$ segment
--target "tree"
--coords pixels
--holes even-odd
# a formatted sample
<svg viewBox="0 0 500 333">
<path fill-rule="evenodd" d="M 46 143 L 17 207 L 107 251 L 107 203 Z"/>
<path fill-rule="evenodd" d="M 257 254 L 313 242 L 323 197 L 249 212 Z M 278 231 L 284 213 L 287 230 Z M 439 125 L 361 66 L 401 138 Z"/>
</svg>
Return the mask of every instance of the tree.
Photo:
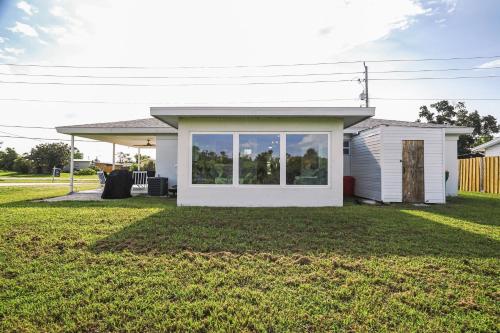
<svg viewBox="0 0 500 333">
<path fill-rule="evenodd" d="M 75 147 L 74 155 L 74 159 L 82 159 L 84 158 L 84 154 L 81 152 L 76 148 Z"/>
<path fill-rule="evenodd" d="M 19 155 L 17 153 L 14 148 L 11 148 L 7 147 L 5 151 L 0 151 L 0 170 L 14 171 L 13 170 L 14 162 Z"/>
<path fill-rule="evenodd" d="M 464 102 L 459 102 L 454 105 L 445 100 L 431 104 L 430 108 L 436 112 L 432 112 L 426 105 L 420 107 L 419 117 L 418 122 L 424 120 L 429 123 L 440 124 L 446 124 L 473 128 L 473 133 L 470 135 L 460 135 L 458 142 L 458 151 L 459 155 L 470 153 L 472 147 L 479 145 L 492 139 L 494 134 L 499 133 L 500 127 L 495 117 L 491 115 L 481 116 L 477 110 L 470 112 L 467 109 Z"/>
<path fill-rule="evenodd" d="M 13 166 L 13 171 L 20 173 L 27 174 L 33 171 L 33 165 L 32 161 L 31 161 L 24 156 L 19 156 L 19 157 L 15 159 Z"/>
<path fill-rule="evenodd" d="M 118 159 L 118 163 L 131 163 L 132 161 L 132 157 L 131 159 L 130 154 L 122 152 L 119 152 L 116 154 Z"/>
<path fill-rule="evenodd" d="M 61 142 L 62 143 L 46 143 L 37 145 L 34 149 L 33 147 L 28 157 L 32 162 L 36 172 L 41 173 L 49 173 L 53 167 L 61 168 L 69 163 L 71 154 L 71 150 L 70 146 L 66 144 Z M 75 147 L 75 152 L 79 151 Z"/>
<path fill-rule="evenodd" d="M 143 162 L 150 159 L 151 158 L 150 156 L 141 154 L 140 156 L 141 158 L 141 162 Z M 139 154 L 135 154 L 134 157 L 135 162 L 138 163 L 139 163 Z"/>
</svg>

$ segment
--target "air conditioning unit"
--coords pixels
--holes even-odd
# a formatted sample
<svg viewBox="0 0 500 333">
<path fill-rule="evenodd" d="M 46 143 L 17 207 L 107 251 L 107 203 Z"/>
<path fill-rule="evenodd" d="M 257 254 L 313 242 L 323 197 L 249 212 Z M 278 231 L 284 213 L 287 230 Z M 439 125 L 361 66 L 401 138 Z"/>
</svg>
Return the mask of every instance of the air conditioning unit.
<svg viewBox="0 0 500 333">
<path fill-rule="evenodd" d="M 168 178 L 164 177 L 151 177 L 149 178 L 148 179 L 148 195 L 153 196 L 163 196 L 167 195 L 168 189 Z"/>
</svg>

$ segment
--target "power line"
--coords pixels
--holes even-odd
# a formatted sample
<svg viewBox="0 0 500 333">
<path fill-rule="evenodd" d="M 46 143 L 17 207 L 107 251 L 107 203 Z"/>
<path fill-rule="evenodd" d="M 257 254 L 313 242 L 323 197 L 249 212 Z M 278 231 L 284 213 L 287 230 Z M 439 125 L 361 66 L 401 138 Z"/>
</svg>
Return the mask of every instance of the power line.
<svg viewBox="0 0 500 333">
<path fill-rule="evenodd" d="M 397 62 L 413 62 L 436 61 L 470 60 L 479 59 L 485 59 L 500 58 L 500 55 L 496 55 L 492 56 L 459 57 L 439 58 L 430 58 L 396 59 L 385 59 L 363 60 L 352 60 L 346 61 L 324 62 L 301 63 L 279 64 L 251 65 L 237 65 L 215 66 L 93 66 L 71 65 L 58 65 L 32 64 L 0 63 L 0 65 L 8 66 L 23 67 L 57 68 L 93 69 L 212 69 L 235 68 L 256 68 L 279 67 L 310 66 L 332 65 L 339 64 L 352 64 L 365 62 L 370 63 Z"/>
<path fill-rule="evenodd" d="M 167 103 L 155 101 L 150 102 L 146 101 L 142 102 L 132 102 L 110 101 L 104 101 L 100 100 L 94 101 L 68 100 L 54 100 L 32 99 L 10 98 L 0 98 L 0 101 L 7 101 L 30 102 L 55 103 L 89 104 L 109 104 L 142 105 L 152 105 L 165 104 L 180 105 L 173 103 Z M 209 105 L 220 104 L 234 104 L 241 103 L 239 104 L 262 103 L 270 103 L 293 102 L 302 102 L 321 101 L 325 101 L 322 99 L 301 99 L 299 100 L 278 100 L 256 101 L 245 101 L 218 103 L 201 103 Z M 359 98 L 328 98 L 329 101 L 335 100 L 339 101 L 359 101 Z"/>
<path fill-rule="evenodd" d="M 431 101 L 451 100 L 466 101 L 500 101 L 500 98 L 387 98 L 381 97 L 379 98 L 375 97 L 371 97 L 369 98 L 377 100 L 398 101 L 426 101 L 424 100 Z"/>
<path fill-rule="evenodd" d="M 482 67 L 460 68 L 456 68 L 434 69 L 429 69 L 407 70 L 399 70 L 377 71 L 370 71 L 371 74 L 376 73 L 374 74 L 399 73 L 408 73 L 429 72 L 440 72 L 457 71 L 478 70 L 484 70 L 499 69 L 500 67 L 500 66 L 495 66 L 493 67 Z"/>
<path fill-rule="evenodd" d="M 33 140 L 37 140 L 56 141 L 70 141 L 72 140 L 64 139 L 48 138 L 30 137 L 23 136 L 5 135 L 0 135 L 0 137 L 5 138 L 25 139 Z M 82 140 L 75 139 L 75 141 L 82 142 L 89 142 L 93 143 L 98 141 Z"/>
<path fill-rule="evenodd" d="M 138 87 L 162 87 L 185 86 L 233 86 L 256 85 L 271 85 L 294 84 L 302 84 L 325 83 L 353 82 L 358 80 L 354 79 L 342 79 L 340 80 L 326 80 L 304 81 L 296 81 L 274 82 L 255 82 L 233 83 L 186 83 L 164 84 L 144 84 L 122 83 L 86 83 L 64 82 L 40 82 L 18 81 L 0 81 L 0 84 L 16 84 L 39 85 L 55 85 L 78 86 L 115 86 Z"/>
<path fill-rule="evenodd" d="M 143 84 L 121 83 L 85 83 L 63 82 L 40 82 L 18 81 L 0 81 L 0 84 L 15 84 L 38 85 L 51 85 L 74 86 L 115 86 L 138 87 L 161 87 L 184 86 L 230 86 L 253 85 L 272 85 L 295 84 L 305 84 L 328 83 L 353 82 L 359 80 L 353 79 L 344 79 L 342 80 L 326 80 L 304 81 L 267 82 L 256 82 L 234 83 L 188 83 L 166 84 Z M 469 76 L 447 77 L 421 77 L 399 78 L 371 78 L 372 81 L 400 81 L 423 80 L 445 80 L 468 79 L 476 79 L 499 78 L 500 75 L 488 75 L 484 76 Z"/>
<path fill-rule="evenodd" d="M 362 71 L 356 71 L 352 72 L 342 72 L 320 73 L 285 74 L 259 75 L 243 75 L 221 76 L 112 76 L 90 75 L 71 75 L 49 74 L 14 73 L 0 73 L 0 75 L 13 76 L 43 77 L 70 78 L 82 78 L 105 79 L 228 79 L 251 78 L 267 78 L 290 77 L 324 76 L 331 75 L 345 75 L 362 74 Z"/>
<path fill-rule="evenodd" d="M 426 77 L 394 78 L 372 78 L 369 80 L 386 81 L 401 81 L 420 80 L 445 80 L 466 79 L 476 79 L 495 78 L 499 78 L 500 76 L 500 75 L 487 75 L 485 76 L 469 76 L 447 77 Z"/>
<path fill-rule="evenodd" d="M 0 101 L 29 102 L 52 103 L 84 104 L 107 104 L 116 105 L 143 105 L 166 104 L 161 102 L 130 102 L 108 101 L 93 101 L 71 100 L 54 100 L 32 99 L 10 98 L 0 98 Z M 343 101 L 360 101 L 360 98 L 327 98 L 323 99 L 308 99 L 286 100 L 251 101 L 240 101 L 239 104 L 248 104 L 283 103 L 314 102 Z M 500 101 L 500 98 L 467 98 L 447 97 L 425 98 L 396 98 L 374 97 L 370 97 L 370 99 L 377 100 L 399 100 L 403 101 L 422 100 L 449 100 L 472 101 Z M 50 129 L 55 129 L 48 127 L 31 127 L 4 125 L 0 125 L 0 127 L 10 127 Z M 205 105 L 221 104 L 222 103 L 202 103 Z M 174 105 L 180 105 L 173 103 L 167 103 Z M 229 104 L 237 104 L 235 103 L 226 103 Z"/>
<path fill-rule="evenodd" d="M 53 74 L 50 73 L 46 74 L 18 73 L 0 73 L 0 75 L 9 76 L 43 77 L 66 78 L 79 78 L 102 79 L 229 79 L 252 78 L 267 78 L 290 77 L 328 76 L 337 75 L 346 75 L 363 74 L 365 71 L 354 71 L 350 72 L 338 72 L 316 73 L 284 74 L 258 75 L 240 75 L 218 76 L 136 76 L 84 75 L 75 75 Z M 486 70 L 499 69 L 500 66 L 496 66 L 492 67 L 447 68 L 443 69 L 428 69 L 406 70 L 371 71 L 372 74 L 407 73 L 434 72 L 462 71 L 477 70 Z"/>
<path fill-rule="evenodd" d="M 48 127 L 34 126 L 30 126 L 12 125 L 0 125 L 0 127 L 13 128 L 19 128 L 36 129 L 46 129 L 53 130 L 56 128 L 52 127 Z"/>
</svg>

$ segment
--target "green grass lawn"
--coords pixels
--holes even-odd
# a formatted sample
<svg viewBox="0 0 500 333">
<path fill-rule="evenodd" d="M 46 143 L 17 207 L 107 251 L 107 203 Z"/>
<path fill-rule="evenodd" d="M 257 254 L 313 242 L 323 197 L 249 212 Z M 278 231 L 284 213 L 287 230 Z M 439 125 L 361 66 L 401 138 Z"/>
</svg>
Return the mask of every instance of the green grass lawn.
<svg viewBox="0 0 500 333">
<path fill-rule="evenodd" d="M 0 184 L 3 183 L 45 183 L 49 182 L 60 183 L 69 183 L 70 178 L 69 173 L 61 173 L 61 177 L 55 177 L 53 182 L 51 174 L 23 174 L 11 171 L 4 171 L 0 170 Z M 80 183 L 90 183 L 99 181 L 97 175 L 75 175 L 74 178 L 75 182 Z"/>
<path fill-rule="evenodd" d="M 107 202 L 33 202 L 28 200 L 64 194 L 65 188 L 0 188 L 0 331 L 59 331 L 63 332 L 90 331 L 271 331 L 499 331 L 500 301 L 500 196 L 480 194 L 463 194 L 446 205 L 421 208 L 402 205 L 380 206 L 361 206 L 351 203 L 342 208 L 301 209 L 297 208 L 268 209 L 198 208 L 176 207 L 173 200 L 141 197 Z"/>
</svg>

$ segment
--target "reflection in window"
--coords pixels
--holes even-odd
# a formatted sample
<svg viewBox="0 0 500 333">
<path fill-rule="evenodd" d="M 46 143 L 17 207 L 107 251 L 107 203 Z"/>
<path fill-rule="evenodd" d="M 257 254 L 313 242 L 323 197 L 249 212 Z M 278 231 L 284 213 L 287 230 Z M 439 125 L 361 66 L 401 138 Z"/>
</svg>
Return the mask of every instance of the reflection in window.
<svg viewBox="0 0 500 333">
<path fill-rule="evenodd" d="M 280 184 L 280 138 L 279 134 L 243 134 L 239 136 L 239 184 Z"/>
<path fill-rule="evenodd" d="M 328 185 L 328 134 L 286 134 L 286 185 Z"/>
<path fill-rule="evenodd" d="M 192 134 L 192 184 L 232 184 L 233 180 L 233 141 L 232 134 Z"/>
</svg>

